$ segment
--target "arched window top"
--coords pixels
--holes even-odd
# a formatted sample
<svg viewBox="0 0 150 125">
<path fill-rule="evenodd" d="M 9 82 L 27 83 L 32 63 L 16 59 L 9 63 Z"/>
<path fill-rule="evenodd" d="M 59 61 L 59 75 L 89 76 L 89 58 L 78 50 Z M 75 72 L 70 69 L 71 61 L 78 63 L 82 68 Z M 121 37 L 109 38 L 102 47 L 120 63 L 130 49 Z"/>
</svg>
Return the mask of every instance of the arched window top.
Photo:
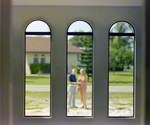
<svg viewBox="0 0 150 125">
<path fill-rule="evenodd" d="M 27 27 L 25 32 L 50 32 L 50 28 L 49 27 L 44 21 L 36 20 L 37 21 L 32 21 Z"/>
<path fill-rule="evenodd" d="M 38 57 L 35 53 L 34 57 L 37 58 Z"/>
<path fill-rule="evenodd" d="M 134 29 L 132 25 L 130 23 L 123 21 L 119 21 L 121 22 L 117 22 L 112 25 L 109 32 L 112 33 L 134 33 Z"/>
<path fill-rule="evenodd" d="M 45 57 L 42 53 L 41 57 L 44 58 Z"/>
<path fill-rule="evenodd" d="M 73 22 L 70 26 L 69 25 L 68 32 L 92 32 L 92 28 L 91 27 L 87 22 L 83 21 L 77 21 Z"/>
</svg>

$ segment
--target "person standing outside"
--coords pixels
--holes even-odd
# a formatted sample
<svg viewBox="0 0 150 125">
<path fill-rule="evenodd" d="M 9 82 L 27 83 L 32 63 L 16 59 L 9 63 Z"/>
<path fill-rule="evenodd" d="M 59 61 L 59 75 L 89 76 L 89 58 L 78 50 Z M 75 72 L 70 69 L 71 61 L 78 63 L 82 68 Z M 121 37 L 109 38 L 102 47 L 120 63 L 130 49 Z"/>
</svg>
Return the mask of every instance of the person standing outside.
<svg viewBox="0 0 150 125">
<path fill-rule="evenodd" d="M 81 106 L 81 107 L 86 109 L 87 108 L 86 99 L 86 93 L 87 87 L 88 77 L 84 69 L 81 69 L 80 71 L 80 75 L 78 79 L 78 82 L 80 82 L 80 84 L 78 84 L 78 89 L 80 94 Z"/>
<path fill-rule="evenodd" d="M 73 107 L 77 108 L 75 105 L 75 100 L 76 90 L 77 84 L 77 80 L 75 75 L 77 74 L 77 70 L 76 69 L 72 69 L 72 73 L 69 75 L 68 80 L 69 85 L 68 89 L 69 93 L 68 104 L 68 109 L 69 107 Z"/>
</svg>

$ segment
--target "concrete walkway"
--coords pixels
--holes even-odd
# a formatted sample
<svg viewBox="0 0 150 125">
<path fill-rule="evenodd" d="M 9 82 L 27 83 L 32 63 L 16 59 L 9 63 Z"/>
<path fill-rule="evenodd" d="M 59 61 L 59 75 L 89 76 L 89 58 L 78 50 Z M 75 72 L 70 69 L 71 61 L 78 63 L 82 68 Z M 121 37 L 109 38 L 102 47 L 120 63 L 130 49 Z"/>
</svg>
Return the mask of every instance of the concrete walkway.
<svg viewBox="0 0 150 125">
<path fill-rule="evenodd" d="M 26 85 L 26 91 L 50 91 L 50 85 Z M 109 92 L 133 92 L 133 86 L 110 86 L 109 88 Z M 87 86 L 87 92 L 92 92 L 92 87 L 91 86 Z"/>
</svg>

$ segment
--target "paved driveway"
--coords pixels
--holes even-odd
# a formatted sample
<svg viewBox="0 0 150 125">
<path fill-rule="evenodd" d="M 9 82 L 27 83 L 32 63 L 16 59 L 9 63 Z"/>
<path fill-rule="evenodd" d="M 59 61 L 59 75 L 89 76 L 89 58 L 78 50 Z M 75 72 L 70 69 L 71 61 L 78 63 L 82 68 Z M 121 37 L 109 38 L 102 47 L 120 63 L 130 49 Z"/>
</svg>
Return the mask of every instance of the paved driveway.
<svg viewBox="0 0 150 125">
<path fill-rule="evenodd" d="M 50 85 L 26 85 L 26 91 L 50 91 Z M 133 92 L 133 86 L 110 86 L 109 88 L 109 92 Z M 92 91 L 92 87 L 91 86 L 87 86 L 87 92 L 91 92 Z"/>
</svg>

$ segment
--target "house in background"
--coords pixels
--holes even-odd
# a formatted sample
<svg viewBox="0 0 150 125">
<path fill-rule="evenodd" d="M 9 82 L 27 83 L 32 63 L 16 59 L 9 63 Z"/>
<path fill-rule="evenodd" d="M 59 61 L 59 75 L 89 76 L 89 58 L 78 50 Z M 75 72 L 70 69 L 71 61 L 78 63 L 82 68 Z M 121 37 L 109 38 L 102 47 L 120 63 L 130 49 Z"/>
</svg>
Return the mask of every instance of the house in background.
<svg viewBox="0 0 150 125">
<path fill-rule="evenodd" d="M 50 63 L 51 59 L 50 57 L 51 51 L 50 41 L 50 37 L 26 37 L 26 75 L 30 75 L 31 74 L 30 65 L 34 63 L 41 63 L 45 64 L 46 63 Z M 68 45 L 68 64 L 67 69 L 68 73 L 70 73 L 72 69 L 72 64 L 80 64 L 80 62 L 78 61 L 80 57 L 80 53 L 84 52 L 79 48 L 73 45 L 69 44 Z"/>
</svg>

